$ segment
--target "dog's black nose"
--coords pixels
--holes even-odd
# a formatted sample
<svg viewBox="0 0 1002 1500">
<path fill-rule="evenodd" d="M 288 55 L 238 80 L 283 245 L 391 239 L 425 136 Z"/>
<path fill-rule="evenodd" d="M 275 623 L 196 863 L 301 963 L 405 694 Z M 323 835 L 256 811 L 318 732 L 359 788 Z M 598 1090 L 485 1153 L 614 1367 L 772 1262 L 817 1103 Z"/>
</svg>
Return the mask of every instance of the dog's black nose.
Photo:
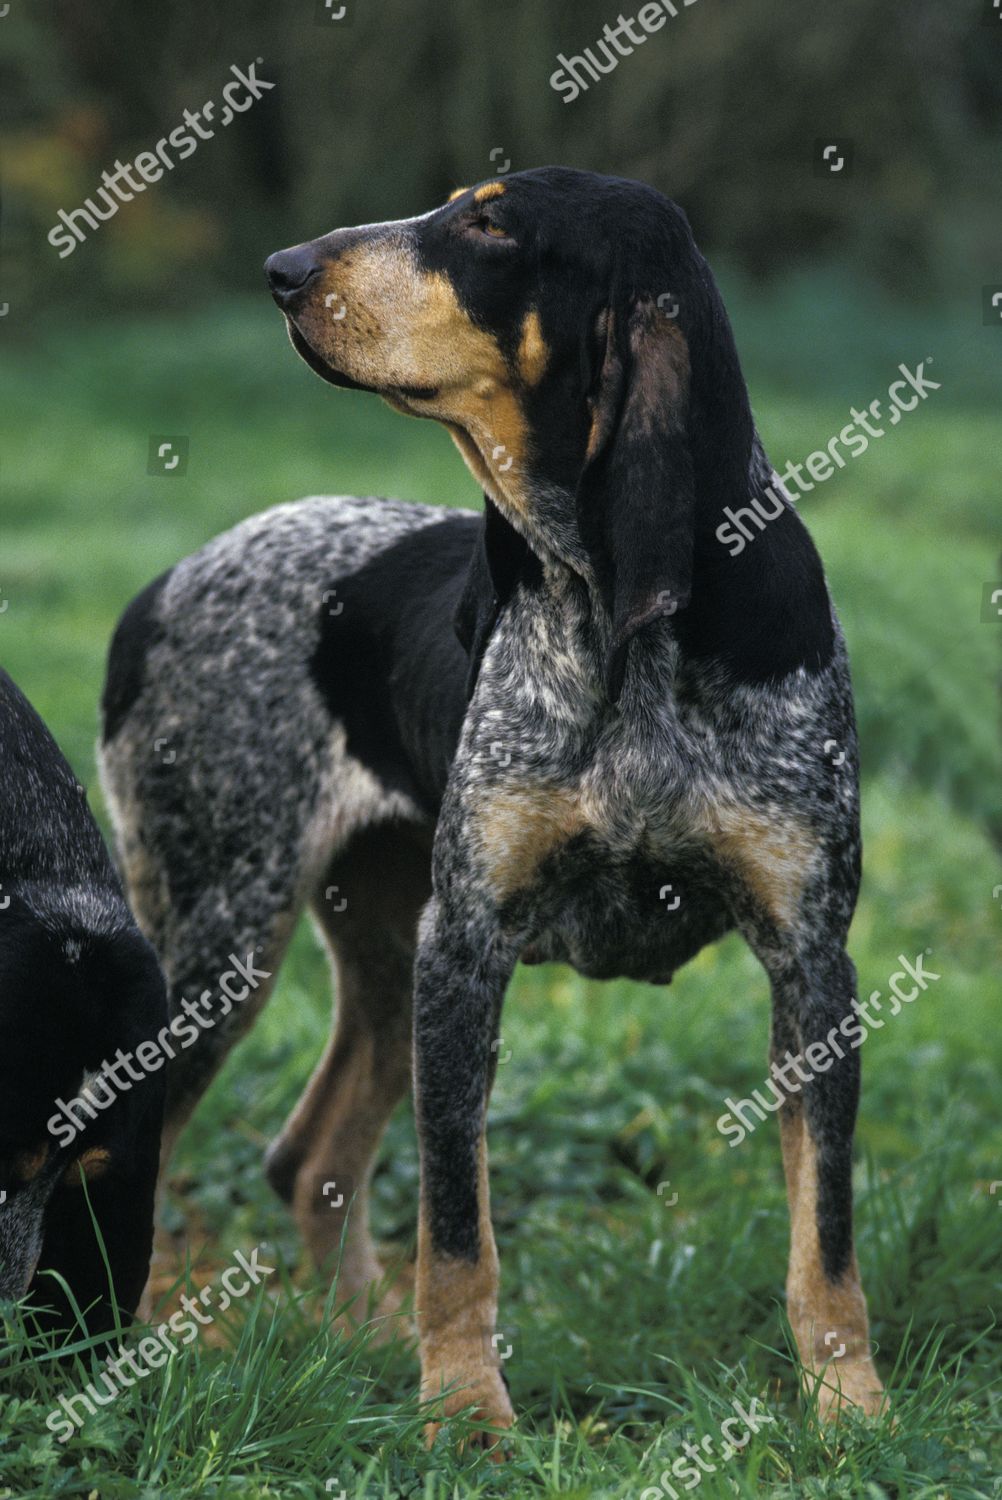
<svg viewBox="0 0 1002 1500">
<path fill-rule="evenodd" d="M 277 252 L 269 257 L 265 263 L 264 270 L 273 294 L 279 298 L 287 298 L 299 291 L 322 269 L 311 245 L 304 245 Z"/>
</svg>

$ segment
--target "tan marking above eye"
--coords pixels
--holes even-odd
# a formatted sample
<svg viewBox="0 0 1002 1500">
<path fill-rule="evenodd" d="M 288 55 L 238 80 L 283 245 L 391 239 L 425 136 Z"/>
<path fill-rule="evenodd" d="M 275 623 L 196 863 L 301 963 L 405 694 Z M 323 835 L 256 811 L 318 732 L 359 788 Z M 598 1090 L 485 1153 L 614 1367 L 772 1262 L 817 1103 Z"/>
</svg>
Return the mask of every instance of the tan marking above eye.
<svg viewBox="0 0 1002 1500">
<path fill-rule="evenodd" d="M 502 196 L 506 191 L 504 184 L 495 180 L 494 182 L 489 182 L 478 188 L 474 194 L 474 201 L 479 204 L 493 198 Z"/>
<path fill-rule="evenodd" d="M 79 1186 L 84 1178 L 90 1181 L 101 1177 L 109 1167 L 111 1159 L 108 1151 L 104 1148 L 95 1147 L 86 1151 L 70 1165 L 64 1180 L 67 1185 Z"/>
<path fill-rule="evenodd" d="M 40 1173 L 48 1158 L 48 1148 L 44 1144 L 32 1151 L 24 1151 L 14 1158 L 14 1171 L 23 1183 L 29 1183 Z"/>
<path fill-rule="evenodd" d="M 536 385 L 545 372 L 550 352 L 543 335 L 538 311 L 533 307 L 524 319 L 518 353 L 518 367 L 523 379 L 530 385 Z"/>
<path fill-rule="evenodd" d="M 447 202 L 452 203 L 469 191 L 469 187 L 462 187 L 456 189 L 448 195 Z"/>
</svg>

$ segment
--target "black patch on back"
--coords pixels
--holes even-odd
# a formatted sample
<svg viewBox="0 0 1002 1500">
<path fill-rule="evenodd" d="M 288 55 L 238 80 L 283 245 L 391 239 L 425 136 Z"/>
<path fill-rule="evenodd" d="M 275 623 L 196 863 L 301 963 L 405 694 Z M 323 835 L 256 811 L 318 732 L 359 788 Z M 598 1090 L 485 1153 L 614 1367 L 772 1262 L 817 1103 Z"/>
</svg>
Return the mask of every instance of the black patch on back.
<svg viewBox="0 0 1002 1500">
<path fill-rule="evenodd" d="M 113 636 L 109 650 L 107 674 L 101 701 L 103 721 L 103 742 L 108 743 L 118 731 L 144 686 L 146 658 L 151 648 L 163 638 L 163 627 L 156 615 L 156 604 L 173 570 L 168 570 L 150 583 L 130 602 L 120 619 Z"/>
<path fill-rule="evenodd" d="M 482 532 L 481 518 L 456 514 L 412 533 L 395 542 L 353 574 L 336 579 L 336 604 L 322 606 L 320 639 L 311 662 L 311 673 L 334 718 L 345 724 L 348 752 L 369 768 L 388 788 L 404 793 L 431 815 L 437 813 L 465 714 L 469 659 L 455 633 L 453 621 Z"/>
</svg>

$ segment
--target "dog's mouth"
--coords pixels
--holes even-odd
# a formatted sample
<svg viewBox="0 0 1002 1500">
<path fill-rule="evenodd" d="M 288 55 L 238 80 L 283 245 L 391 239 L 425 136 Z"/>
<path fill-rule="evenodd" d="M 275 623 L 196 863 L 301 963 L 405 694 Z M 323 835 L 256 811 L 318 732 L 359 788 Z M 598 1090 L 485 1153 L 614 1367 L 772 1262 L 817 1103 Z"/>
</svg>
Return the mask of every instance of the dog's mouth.
<svg viewBox="0 0 1002 1500">
<path fill-rule="evenodd" d="M 377 394 L 394 404 L 406 405 L 408 411 L 412 410 L 410 403 L 426 402 L 435 398 L 439 393 L 439 388 L 434 386 L 394 385 L 383 386 L 359 381 L 339 370 L 315 349 L 303 333 L 290 314 L 286 312 L 285 316 L 290 340 L 296 352 L 314 373 L 327 382 L 339 388 L 367 391 Z"/>
<path fill-rule="evenodd" d="M 329 383 L 340 388 L 368 390 L 372 388 L 356 381 L 336 369 L 313 348 L 290 315 L 286 313 L 286 322 L 290 340 L 296 352 L 314 373 Z"/>
</svg>

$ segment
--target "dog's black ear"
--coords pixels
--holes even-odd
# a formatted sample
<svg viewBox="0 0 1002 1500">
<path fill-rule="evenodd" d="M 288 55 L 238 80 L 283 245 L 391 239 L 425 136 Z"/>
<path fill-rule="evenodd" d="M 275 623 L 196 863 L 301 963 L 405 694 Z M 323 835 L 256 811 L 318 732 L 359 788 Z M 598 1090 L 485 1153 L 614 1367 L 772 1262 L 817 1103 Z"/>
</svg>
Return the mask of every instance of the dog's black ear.
<svg viewBox="0 0 1002 1500">
<path fill-rule="evenodd" d="M 501 609 L 510 597 L 531 551 L 527 542 L 504 517 L 489 497 L 485 495 L 484 515 L 463 590 L 453 618 L 456 635 L 470 657 L 466 684 L 467 698 L 472 697 L 484 653 Z"/>
<path fill-rule="evenodd" d="M 611 636 L 606 662 L 606 689 L 613 703 L 621 691 L 630 641 L 643 626 L 686 607 L 691 594 L 694 541 L 694 471 L 688 436 L 690 381 L 687 343 L 680 327 L 648 299 L 604 311 L 599 320 L 599 337 L 605 344 L 590 400 L 592 419 L 588 448 L 577 491 L 578 524 L 611 618 Z"/>
</svg>

